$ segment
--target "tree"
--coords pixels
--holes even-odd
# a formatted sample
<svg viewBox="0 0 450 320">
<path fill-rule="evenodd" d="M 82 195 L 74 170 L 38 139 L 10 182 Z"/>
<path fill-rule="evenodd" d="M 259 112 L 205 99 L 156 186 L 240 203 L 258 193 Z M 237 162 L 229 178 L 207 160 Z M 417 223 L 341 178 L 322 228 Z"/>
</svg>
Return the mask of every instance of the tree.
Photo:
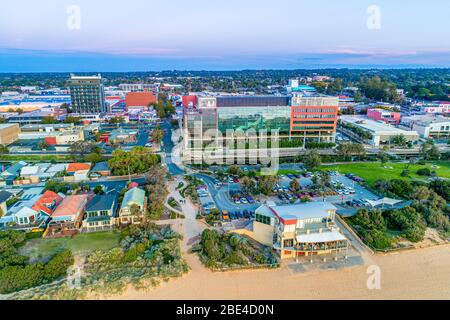
<svg viewBox="0 0 450 320">
<path fill-rule="evenodd" d="M 109 167 L 114 175 L 138 174 L 146 172 L 158 163 L 159 163 L 159 156 L 153 153 L 147 148 L 138 146 L 133 148 L 129 153 L 120 149 L 114 151 L 111 158 L 108 162 Z"/>
<path fill-rule="evenodd" d="M 93 190 L 96 195 L 101 195 L 105 194 L 105 191 L 104 191 L 102 186 L 100 185 L 98 185 L 94 187 L 94 190 Z"/>
<path fill-rule="evenodd" d="M 158 126 L 158 127 L 154 129 L 151 135 L 152 139 L 158 144 L 160 144 L 163 138 L 164 133 L 160 126 Z"/>
<path fill-rule="evenodd" d="M 407 145 L 408 141 L 407 140 L 403 134 L 401 134 L 393 137 L 391 141 L 395 146 L 403 146 Z"/>
<path fill-rule="evenodd" d="M 84 162 L 95 163 L 93 164 L 104 161 L 103 160 L 103 158 L 101 154 L 94 152 L 93 152 L 84 156 Z"/>
<path fill-rule="evenodd" d="M 321 158 L 317 151 L 315 150 L 311 150 L 309 153 L 304 156 L 304 158 L 303 163 L 308 170 L 313 170 L 320 166 L 321 164 Z"/>
<path fill-rule="evenodd" d="M 41 150 L 46 150 L 51 146 L 44 140 L 42 141 L 41 141 L 37 144 L 37 148 Z"/>
<path fill-rule="evenodd" d="M 228 172 L 230 175 L 239 176 L 242 172 L 242 171 L 240 167 L 236 165 L 232 165 L 228 168 Z"/>
<path fill-rule="evenodd" d="M 417 187 L 412 197 L 420 202 L 422 202 L 426 200 L 430 197 L 431 192 L 429 191 L 431 190 L 424 186 L 420 186 L 418 187 Z"/>
<path fill-rule="evenodd" d="M 111 118 L 110 118 L 108 122 L 110 124 L 121 124 L 125 122 L 125 119 L 123 117 L 119 116 L 115 116 Z"/>
<path fill-rule="evenodd" d="M 44 124 L 54 124 L 58 123 L 57 119 L 55 117 L 51 116 L 46 116 L 42 118 L 41 123 Z"/>
<path fill-rule="evenodd" d="M 258 188 L 260 192 L 266 195 L 269 195 L 277 182 L 277 178 L 276 176 L 268 175 L 266 176 L 261 176 L 258 182 Z"/>
<path fill-rule="evenodd" d="M 77 141 L 70 145 L 69 150 L 70 154 L 71 154 L 76 158 L 78 158 L 83 159 L 86 154 L 93 152 L 97 145 L 93 142 L 85 141 Z"/>
<path fill-rule="evenodd" d="M 296 192 L 299 191 L 301 186 L 300 185 L 299 181 L 296 179 L 292 179 L 294 180 L 291 180 L 290 184 L 290 188 Z"/>
<path fill-rule="evenodd" d="M 242 190 L 246 193 L 250 193 L 254 190 L 255 186 L 255 184 L 254 180 L 246 176 L 244 177 L 243 177 L 241 182 L 242 188 Z"/>
<path fill-rule="evenodd" d="M 365 155 L 365 149 L 363 145 L 359 143 L 348 143 L 347 142 L 339 144 L 336 150 L 338 155 L 342 156 L 346 159 L 349 159 L 351 155 L 356 155 L 361 156 Z"/>
<path fill-rule="evenodd" d="M 383 166 L 389 161 L 389 155 L 384 151 L 380 151 L 380 154 L 379 152 L 378 157 L 380 161 Z"/>
<path fill-rule="evenodd" d="M 9 152 L 9 150 L 7 146 L 2 144 L 0 144 L 0 154 L 8 154 Z"/>
<path fill-rule="evenodd" d="M 426 142 L 422 144 L 420 152 L 423 160 L 439 160 L 440 156 L 440 152 L 438 147 L 433 143 L 429 141 Z"/>
<path fill-rule="evenodd" d="M 68 116 L 64 119 L 64 123 L 69 124 L 71 123 L 76 124 L 81 123 L 81 120 L 83 120 L 79 117 L 72 116 Z"/>
</svg>

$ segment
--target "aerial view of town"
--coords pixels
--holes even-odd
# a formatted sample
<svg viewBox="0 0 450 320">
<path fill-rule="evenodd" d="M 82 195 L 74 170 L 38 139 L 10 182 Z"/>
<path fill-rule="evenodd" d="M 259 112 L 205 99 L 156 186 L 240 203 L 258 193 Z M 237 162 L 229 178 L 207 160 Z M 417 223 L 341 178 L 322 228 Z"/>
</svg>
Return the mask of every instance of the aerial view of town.
<svg viewBox="0 0 450 320">
<path fill-rule="evenodd" d="M 429 15 L 419 1 L 410 1 L 408 8 L 383 0 L 378 4 L 351 0 L 345 5 L 325 0 L 290 11 L 293 1 L 257 1 L 169 2 L 130 0 L 126 5 L 121 1 L 29 1 L 3 3 L 0 15 L 0 300 L 231 300 L 235 306 L 225 308 L 228 314 L 266 314 L 273 311 L 267 305 L 237 306 L 239 300 L 377 299 L 450 300 L 450 24 L 448 18 L 449 4 L 442 0 Z M 181 304 L 177 313 L 206 315 L 221 310 L 191 309 Z"/>
</svg>

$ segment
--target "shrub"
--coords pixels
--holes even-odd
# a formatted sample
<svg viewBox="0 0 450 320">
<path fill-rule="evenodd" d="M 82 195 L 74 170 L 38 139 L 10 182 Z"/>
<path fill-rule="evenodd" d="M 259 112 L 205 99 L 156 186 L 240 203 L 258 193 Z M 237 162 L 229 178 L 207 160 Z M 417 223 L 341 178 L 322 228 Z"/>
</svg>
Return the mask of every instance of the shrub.
<svg viewBox="0 0 450 320">
<path fill-rule="evenodd" d="M 422 168 L 416 171 L 418 172 L 415 172 L 419 175 L 424 176 L 431 176 L 432 173 L 430 169 L 425 167 L 426 168 Z"/>
</svg>

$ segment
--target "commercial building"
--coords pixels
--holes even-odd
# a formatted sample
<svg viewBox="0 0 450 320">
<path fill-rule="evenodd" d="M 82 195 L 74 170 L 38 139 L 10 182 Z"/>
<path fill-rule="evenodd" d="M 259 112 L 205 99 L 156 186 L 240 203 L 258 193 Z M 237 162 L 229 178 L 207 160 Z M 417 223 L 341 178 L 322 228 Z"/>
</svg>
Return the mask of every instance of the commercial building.
<svg viewBox="0 0 450 320">
<path fill-rule="evenodd" d="M 442 116 L 434 115 L 415 115 L 402 118 L 402 124 L 407 127 L 414 131 L 418 132 L 422 138 L 446 138 L 450 137 L 450 118 Z"/>
<path fill-rule="evenodd" d="M 18 140 L 20 131 L 19 126 L 17 123 L 6 123 L 4 124 L 0 124 L 0 144 L 3 145 L 8 145 Z"/>
<path fill-rule="evenodd" d="M 396 112 L 389 110 L 373 108 L 374 109 L 368 109 L 367 112 L 367 117 L 370 119 L 377 121 L 383 121 L 386 123 L 397 125 L 400 123 L 401 119 L 401 114 L 400 112 Z"/>
<path fill-rule="evenodd" d="M 362 137 L 360 130 L 366 133 L 367 138 L 362 138 L 367 143 L 375 147 L 385 144 L 390 144 L 395 136 L 404 136 L 407 141 L 415 142 L 419 140 L 419 134 L 415 131 L 409 131 L 398 128 L 380 121 L 376 121 L 366 118 L 368 117 L 352 116 L 340 116 L 340 128 L 345 131 L 350 135 L 357 137 Z"/>
<path fill-rule="evenodd" d="M 71 106 L 74 113 L 87 114 L 96 114 L 106 112 L 106 106 L 103 82 L 101 75 L 95 76 L 76 76 L 72 74 L 68 82 L 71 98 Z"/>
<path fill-rule="evenodd" d="M 153 91 L 157 92 L 158 90 L 159 85 L 157 84 L 134 83 L 133 83 L 129 84 L 119 84 L 120 91 L 121 90 L 131 92 L 151 91 Z"/>
<path fill-rule="evenodd" d="M 224 148 L 227 144 L 227 139 L 235 139 L 226 135 L 228 131 L 248 133 L 254 130 L 259 137 L 270 136 L 273 130 L 278 132 L 280 148 L 287 145 L 299 147 L 307 142 L 317 141 L 328 142 L 334 141 L 335 137 L 338 108 L 338 98 L 300 92 L 295 92 L 288 96 L 277 96 L 273 95 L 257 96 L 253 95 L 245 96 L 223 95 L 218 96 L 204 95 L 198 95 L 196 99 L 191 96 L 183 98 L 184 112 L 183 130 L 185 151 L 192 151 L 212 142 L 217 142 L 217 148 Z M 206 132 L 210 133 L 217 132 L 221 135 L 218 139 L 204 136 Z M 283 143 L 287 141 L 291 143 Z"/>
<path fill-rule="evenodd" d="M 253 229 L 252 236 L 258 241 L 263 244 L 271 246 L 277 251 L 282 259 L 289 258 L 297 258 L 301 256 L 309 256 L 325 254 L 334 254 L 336 258 L 339 252 L 347 255 L 348 241 L 336 225 L 335 218 L 337 208 L 329 202 L 314 202 L 299 204 L 278 206 L 272 202 L 268 202 L 255 210 L 256 218 L 253 224 Z"/>
<path fill-rule="evenodd" d="M 145 111 L 149 110 L 149 105 L 153 104 L 157 102 L 157 96 L 151 92 L 132 92 L 128 93 L 125 99 L 126 106 L 126 110 L 128 111 L 135 110 Z"/>
</svg>

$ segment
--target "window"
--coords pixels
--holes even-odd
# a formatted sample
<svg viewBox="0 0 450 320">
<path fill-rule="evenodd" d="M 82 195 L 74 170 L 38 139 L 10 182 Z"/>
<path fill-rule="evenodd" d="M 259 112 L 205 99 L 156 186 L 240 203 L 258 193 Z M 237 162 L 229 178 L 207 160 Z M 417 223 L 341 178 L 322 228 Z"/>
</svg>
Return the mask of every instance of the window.
<svg viewBox="0 0 450 320">
<path fill-rule="evenodd" d="M 271 221 L 270 217 L 264 216 L 260 214 L 256 214 L 256 221 L 267 225 L 271 225 Z"/>
</svg>

